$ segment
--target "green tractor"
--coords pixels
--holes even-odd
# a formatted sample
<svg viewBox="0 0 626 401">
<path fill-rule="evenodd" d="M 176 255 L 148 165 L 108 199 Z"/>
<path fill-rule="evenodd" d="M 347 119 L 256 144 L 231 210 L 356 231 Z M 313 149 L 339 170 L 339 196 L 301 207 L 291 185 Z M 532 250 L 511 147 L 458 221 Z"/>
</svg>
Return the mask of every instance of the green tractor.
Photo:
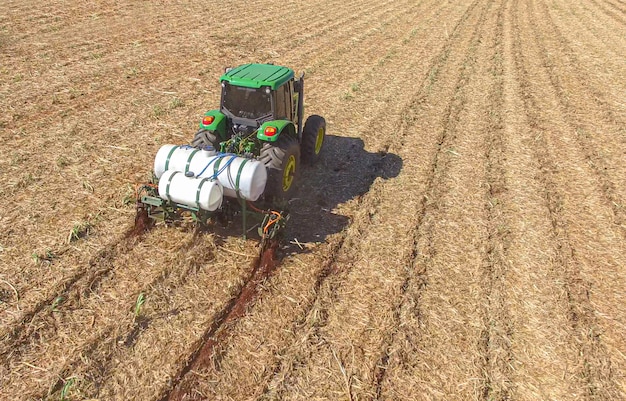
<svg viewBox="0 0 626 401">
<path fill-rule="evenodd" d="M 264 198 L 271 200 L 288 200 L 291 196 L 300 168 L 300 163 L 312 164 L 318 160 L 324 141 L 326 126 L 324 118 L 317 115 L 310 115 L 304 123 L 303 105 L 304 99 L 304 73 L 296 80 L 293 69 L 270 64 L 246 64 L 228 70 L 219 78 L 222 86 L 220 108 L 205 113 L 191 145 L 197 148 L 212 146 L 221 152 L 238 154 L 247 157 L 254 157 L 263 162 L 268 174 Z"/>
<path fill-rule="evenodd" d="M 301 162 L 311 164 L 318 160 L 324 144 L 326 125 L 323 117 L 311 114 L 303 124 L 304 73 L 296 80 L 293 69 L 269 64 L 246 64 L 226 71 L 220 78 L 222 88 L 220 107 L 205 113 L 200 124 L 200 128 L 189 145 L 163 145 L 157 153 L 154 163 L 154 178 L 152 182 L 139 186 L 137 193 L 137 211 L 136 226 L 148 226 L 148 217 L 157 220 L 173 221 L 187 211 L 195 221 L 204 223 L 216 213 L 230 220 L 240 213 L 243 217 L 243 235 L 247 232 L 246 217 L 249 213 L 265 215 L 258 231 L 263 239 L 272 238 L 285 224 L 288 216 L 283 212 L 287 201 L 292 197 Z M 262 206 L 252 204 L 258 200 Z"/>
</svg>

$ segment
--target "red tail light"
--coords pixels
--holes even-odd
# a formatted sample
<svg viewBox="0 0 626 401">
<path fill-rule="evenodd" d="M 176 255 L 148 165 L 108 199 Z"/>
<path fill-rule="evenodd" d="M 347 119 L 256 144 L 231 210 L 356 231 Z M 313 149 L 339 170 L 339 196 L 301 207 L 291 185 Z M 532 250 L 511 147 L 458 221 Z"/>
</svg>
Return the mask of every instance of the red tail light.
<svg viewBox="0 0 626 401">
<path fill-rule="evenodd" d="M 204 116 L 202 122 L 203 125 L 210 125 L 214 120 L 215 119 L 214 116 Z"/>
<path fill-rule="evenodd" d="M 276 128 L 272 126 L 269 126 L 265 128 L 264 132 L 265 136 L 271 137 L 275 135 L 277 133 L 277 129 Z"/>
</svg>

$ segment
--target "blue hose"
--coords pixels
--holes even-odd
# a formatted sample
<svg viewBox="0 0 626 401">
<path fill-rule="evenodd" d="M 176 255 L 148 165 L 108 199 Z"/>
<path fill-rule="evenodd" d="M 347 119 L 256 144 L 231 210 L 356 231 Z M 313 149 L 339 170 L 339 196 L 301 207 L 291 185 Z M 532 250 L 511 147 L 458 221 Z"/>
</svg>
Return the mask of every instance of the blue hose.
<svg viewBox="0 0 626 401">
<path fill-rule="evenodd" d="M 233 156 L 230 160 L 210 177 L 212 179 L 217 179 L 217 177 L 221 174 L 231 165 L 233 161 L 233 160 L 238 156 L 230 153 L 221 153 L 214 157 L 215 158 L 208 162 L 208 163 L 200 173 L 195 176 L 199 177 L 205 172 L 208 167 L 219 159 L 229 156 Z"/>
</svg>

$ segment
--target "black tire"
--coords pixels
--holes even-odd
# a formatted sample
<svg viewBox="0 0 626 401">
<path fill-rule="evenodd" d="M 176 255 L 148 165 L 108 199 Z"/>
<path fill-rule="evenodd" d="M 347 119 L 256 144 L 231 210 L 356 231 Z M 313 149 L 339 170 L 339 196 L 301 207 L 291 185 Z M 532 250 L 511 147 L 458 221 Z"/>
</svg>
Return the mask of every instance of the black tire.
<svg viewBox="0 0 626 401">
<path fill-rule="evenodd" d="M 285 133 L 280 136 L 276 142 L 265 142 L 260 152 L 259 160 L 264 163 L 268 174 L 266 188 L 264 193 L 266 200 L 279 202 L 289 200 L 293 194 L 300 167 L 300 148 L 296 138 Z"/>
<path fill-rule="evenodd" d="M 191 146 L 201 149 L 209 145 L 213 146 L 217 150 L 219 150 L 219 142 L 214 132 L 207 130 L 199 130 L 195 135 L 191 143 Z"/>
<path fill-rule="evenodd" d="M 310 115 L 307 119 L 303 129 L 302 138 L 302 158 L 303 162 L 310 165 L 315 163 L 319 158 L 323 147 L 326 131 L 326 123 L 324 118 L 318 115 Z"/>
</svg>

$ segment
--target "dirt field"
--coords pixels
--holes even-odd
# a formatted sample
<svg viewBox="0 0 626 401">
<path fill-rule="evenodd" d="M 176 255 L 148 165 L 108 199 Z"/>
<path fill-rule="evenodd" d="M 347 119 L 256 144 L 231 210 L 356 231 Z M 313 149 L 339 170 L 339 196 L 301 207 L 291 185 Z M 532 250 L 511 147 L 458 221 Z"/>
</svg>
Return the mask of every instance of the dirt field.
<svg viewBox="0 0 626 401">
<path fill-rule="evenodd" d="M 328 400 L 626 400 L 626 11 L 624 0 L 468 0 L 176 1 L 49 1 L 6 0 L 0 3 L 0 399 L 7 400 Z M 306 114 L 322 114 L 329 124 L 326 150 L 319 165 L 303 170 L 286 239 L 274 271 L 255 271 L 256 241 L 224 233 L 160 225 L 141 236 L 126 235 L 134 225 L 134 186 L 149 177 L 155 153 L 162 144 L 190 142 L 202 113 L 219 105 L 219 77 L 225 67 L 253 61 L 281 64 L 306 72 Z M 251 297 L 239 305 L 244 288 Z"/>
</svg>

